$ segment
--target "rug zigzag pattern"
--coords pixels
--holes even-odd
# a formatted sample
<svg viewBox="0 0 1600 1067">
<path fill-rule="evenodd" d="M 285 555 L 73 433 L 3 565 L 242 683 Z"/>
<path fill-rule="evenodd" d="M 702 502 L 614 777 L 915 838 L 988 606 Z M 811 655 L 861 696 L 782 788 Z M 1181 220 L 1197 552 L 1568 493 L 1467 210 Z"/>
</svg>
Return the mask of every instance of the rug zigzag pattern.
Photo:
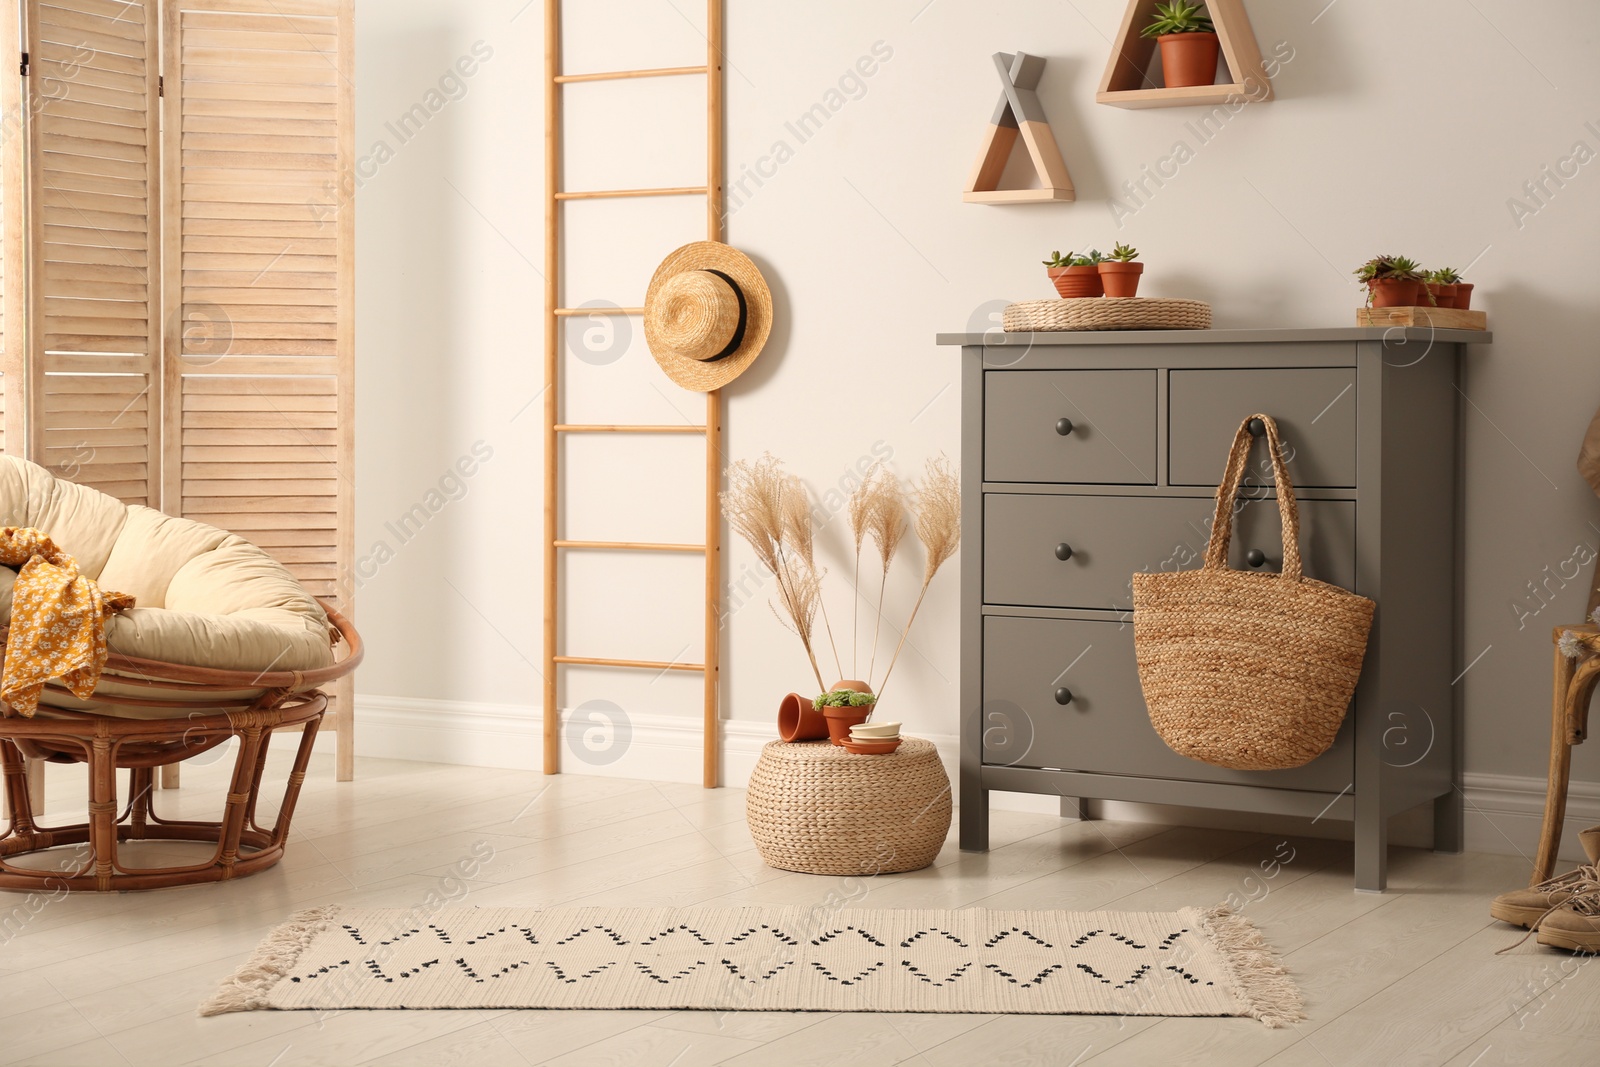
<svg viewBox="0 0 1600 1067">
<path fill-rule="evenodd" d="M 1061 1013 L 1202 1016 L 1251 1015 L 1273 1025 L 1300 1019 L 1299 994 L 1251 925 L 1226 910 L 1129 913 L 1041 911 L 737 908 L 444 909 L 427 915 L 396 909 L 318 909 L 281 926 L 204 1010 L 395 1008 L 667 1008 L 920 1012 Z"/>
</svg>

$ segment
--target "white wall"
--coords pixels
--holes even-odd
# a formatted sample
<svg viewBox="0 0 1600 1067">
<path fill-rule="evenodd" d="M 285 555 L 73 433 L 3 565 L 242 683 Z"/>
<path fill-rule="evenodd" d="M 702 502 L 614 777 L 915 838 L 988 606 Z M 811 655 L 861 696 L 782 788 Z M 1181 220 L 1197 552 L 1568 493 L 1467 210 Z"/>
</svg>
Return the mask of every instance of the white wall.
<svg viewBox="0 0 1600 1067">
<path fill-rule="evenodd" d="M 728 172 L 731 185 L 775 153 L 785 161 L 739 194 L 726 236 L 764 266 L 778 301 L 774 339 L 753 370 L 728 390 L 728 456 L 780 455 L 821 494 L 878 445 L 909 478 L 929 455 L 958 446 L 957 353 L 933 345 L 934 332 L 986 326 L 1002 302 L 1050 295 L 1038 260 L 1051 250 L 1130 241 L 1144 253 L 1147 293 L 1210 299 L 1221 327 L 1347 325 L 1360 298 L 1347 272 L 1373 253 L 1392 251 L 1470 269 L 1498 341 L 1471 354 L 1463 382 L 1467 396 L 1467 658 L 1467 769 L 1481 782 L 1543 775 L 1552 624 L 1581 616 L 1586 578 L 1552 579 L 1570 557 L 1600 549 L 1600 505 L 1572 468 L 1579 438 L 1600 397 L 1593 280 L 1600 262 L 1600 165 L 1582 166 L 1534 202 L 1523 185 L 1570 156 L 1600 153 L 1600 71 L 1592 61 L 1600 8 L 1580 0 L 1386 3 L 1382 0 L 1249 4 L 1262 50 L 1286 56 L 1273 103 L 1247 107 L 1205 143 L 1187 126 L 1198 110 L 1125 111 L 1092 103 L 1123 0 L 728 2 Z M 363 744 L 483 756 L 452 723 L 476 724 L 497 759 L 529 763 L 539 696 L 540 409 L 542 216 L 542 3 L 517 0 L 386 0 L 358 10 L 358 143 L 394 149 L 358 194 L 358 544 L 393 550 L 360 591 L 360 620 L 372 651 L 357 683 L 364 696 Z M 570 91 L 568 187 L 700 183 L 704 153 L 698 80 L 579 86 Z M 573 537 L 697 539 L 699 447 L 689 438 L 643 448 L 589 441 L 573 453 L 565 499 Z M 576 562 L 569 578 L 570 652 L 699 658 L 698 574 L 692 560 Z M 999 89 L 988 54 L 1020 48 L 1049 58 L 1041 95 L 1079 190 L 1076 204 L 1003 208 L 963 205 L 958 196 Z M 699 200 L 584 204 L 569 209 L 569 304 L 593 298 L 636 305 L 652 267 L 674 245 L 703 236 Z M 701 63 L 699 0 L 569 0 L 569 70 Z M 799 649 L 758 596 L 741 596 L 725 627 L 723 705 L 738 737 L 760 738 L 782 692 L 813 687 Z M 954 569 L 935 584 L 888 696 L 910 733 L 953 734 L 956 714 L 957 595 Z M 572 359 L 568 418 L 698 422 L 700 401 L 663 381 L 633 324 L 632 344 L 609 364 Z M 698 715 L 698 678 L 573 672 L 567 701 L 612 700 L 646 733 Z M 479 41 L 493 52 L 417 136 L 401 146 L 386 128 Z M 788 127 L 876 47 L 881 61 L 817 134 L 802 142 Z M 1175 178 L 1117 220 L 1112 196 L 1184 141 L 1194 152 Z M 849 609 L 842 522 L 824 531 L 836 631 Z M 384 526 L 440 486 L 438 514 L 406 544 Z M 914 551 L 890 580 L 891 619 L 904 617 L 921 564 Z M 458 490 L 448 471 L 479 441 L 493 453 Z M 1600 745 L 1578 750 L 1575 778 L 1600 783 Z M 730 581 L 754 572 L 742 543 L 727 552 Z M 652 748 L 611 768 L 663 773 Z"/>
</svg>

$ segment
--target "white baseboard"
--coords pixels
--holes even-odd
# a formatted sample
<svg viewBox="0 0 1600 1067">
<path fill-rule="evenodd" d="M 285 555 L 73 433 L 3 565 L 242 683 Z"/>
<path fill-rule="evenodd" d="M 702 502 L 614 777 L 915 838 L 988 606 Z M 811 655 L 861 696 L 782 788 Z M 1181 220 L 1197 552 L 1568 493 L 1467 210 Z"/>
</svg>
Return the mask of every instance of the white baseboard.
<svg viewBox="0 0 1600 1067">
<path fill-rule="evenodd" d="M 487 767 L 534 770 L 542 766 L 541 725 L 537 709 L 531 706 L 356 695 L 357 751 L 364 756 Z M 572 773 L 662 781 L 697 782 L 701 780 L 701 726 L 696 718 L 667 715 L 632 715 L 625 725 L 564 721 L 563 768 Z M 1532 855 L 1537 843 L 1545 797 L 1544 779 L 1468 772 L 1463 783 L 1466 806 L 1466 849 L 1475 852 Z M 1096 812 L 1099 817 L 1349 838 L 1351 824 L 1235 812 L 1103 801 Z M 769 721 L 725 720 L 722 725 L 723 785 L 744 786 L 764 744 L 775 738 Z M 1581 861 L 1576 831 L 1600 823 L 1600 783 L 1574 781 L 1570 786 L 1562 857 Z M 1427 845 L 1432 828 L 1427 811 L 1421 810 L 1397 816 L 1391 823 L 1391 839 L 1400 844 Z M 1056 797 L 992 792 L 991 807 L 1054 814 L 1059 803 Z M 960 749 L 956 736 L 931 736 L 953 781 Z"/>
</svg>

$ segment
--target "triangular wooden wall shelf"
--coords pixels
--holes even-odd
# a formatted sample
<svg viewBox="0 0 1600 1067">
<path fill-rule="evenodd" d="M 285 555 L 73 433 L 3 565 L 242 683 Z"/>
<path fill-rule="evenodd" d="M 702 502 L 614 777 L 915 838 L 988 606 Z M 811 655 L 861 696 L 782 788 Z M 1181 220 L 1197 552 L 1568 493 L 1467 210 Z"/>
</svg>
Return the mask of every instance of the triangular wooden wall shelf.
<svg viewBox="0 0 1600 1067">
<path fill-rule="evenodd" d="M 992 58 L 1005 88 L 984 139 L 983 148 L 962 196 L 968 203 L 1002 204 L 1074 201 L 1075 193 L 1070 176 L 1036 92 L 1045 61 L 1041 57 L 1021 53 L 996 53 Z M 1000 190 L 998 185 L 1020 132 L 1042 187 L 1026 189 Z"/>
<path fill-rule="evenodd" d="M 1156 47 L 1156 40 L 1142 37 L 1139 32 L 1154 19 L 1157 0 L 1130 0 L 1096 97 L 1097 102 L 1125 108 L 1150 108 L 1223 103 L 1241 97 L 1257 103 L 1272 99 L 1272 84 L 1264 69 L 1261 54 L 1242 0 L 1204 0 L 1218 35 L 1222 57 L 1232 81 L 1206 86 L 1144 88 Z"/>
</svg>

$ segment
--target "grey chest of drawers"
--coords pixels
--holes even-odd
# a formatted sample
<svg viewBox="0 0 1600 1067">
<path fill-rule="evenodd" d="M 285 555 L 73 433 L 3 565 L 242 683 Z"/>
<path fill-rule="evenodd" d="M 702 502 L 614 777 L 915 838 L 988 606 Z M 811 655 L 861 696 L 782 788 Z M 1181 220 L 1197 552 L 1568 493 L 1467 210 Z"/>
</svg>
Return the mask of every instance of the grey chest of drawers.
<svg viewBox="0 0 1600 1067">
<path fill-rule="evenodd" d="M 960 839 L 963 850 L 987 849 L 989 790 L 1060 795 L 1063 814 L 1082 814 L 1082 799 L 1107 799 L 1286 814 L 1354 822 L 1356 888 L 1385 888 L 1388 820 L 1394 814 L 1431 802 L 1436 849 L 1459 851 L 1462 835 L 1456 678 L 1463 666 L 1458 637 L 1459 361 L 1466 345 L 1488 343 L 1487 332 L 1354 328 L 1307 330 L 940 335 L 939 343 L 962 346 L 963 497 Z M 1305 572 L 1375 599 L 1378 609 L 1354 705 L 1333 748 L 1294 770 L 1249 772 L 1214 767 L 1173 754 L 1151 728 L 1134 667 L 1131 574 L 1199 566 L 1209 532 L 1215 490 L 1234 430 L 1255 411 L 1278 420 L 1300 504 Z M 1264 438 L 1255 445 L 1229 562 L 1236 567 L 1276 568 L 1282 552 Z"/>
</svg>

